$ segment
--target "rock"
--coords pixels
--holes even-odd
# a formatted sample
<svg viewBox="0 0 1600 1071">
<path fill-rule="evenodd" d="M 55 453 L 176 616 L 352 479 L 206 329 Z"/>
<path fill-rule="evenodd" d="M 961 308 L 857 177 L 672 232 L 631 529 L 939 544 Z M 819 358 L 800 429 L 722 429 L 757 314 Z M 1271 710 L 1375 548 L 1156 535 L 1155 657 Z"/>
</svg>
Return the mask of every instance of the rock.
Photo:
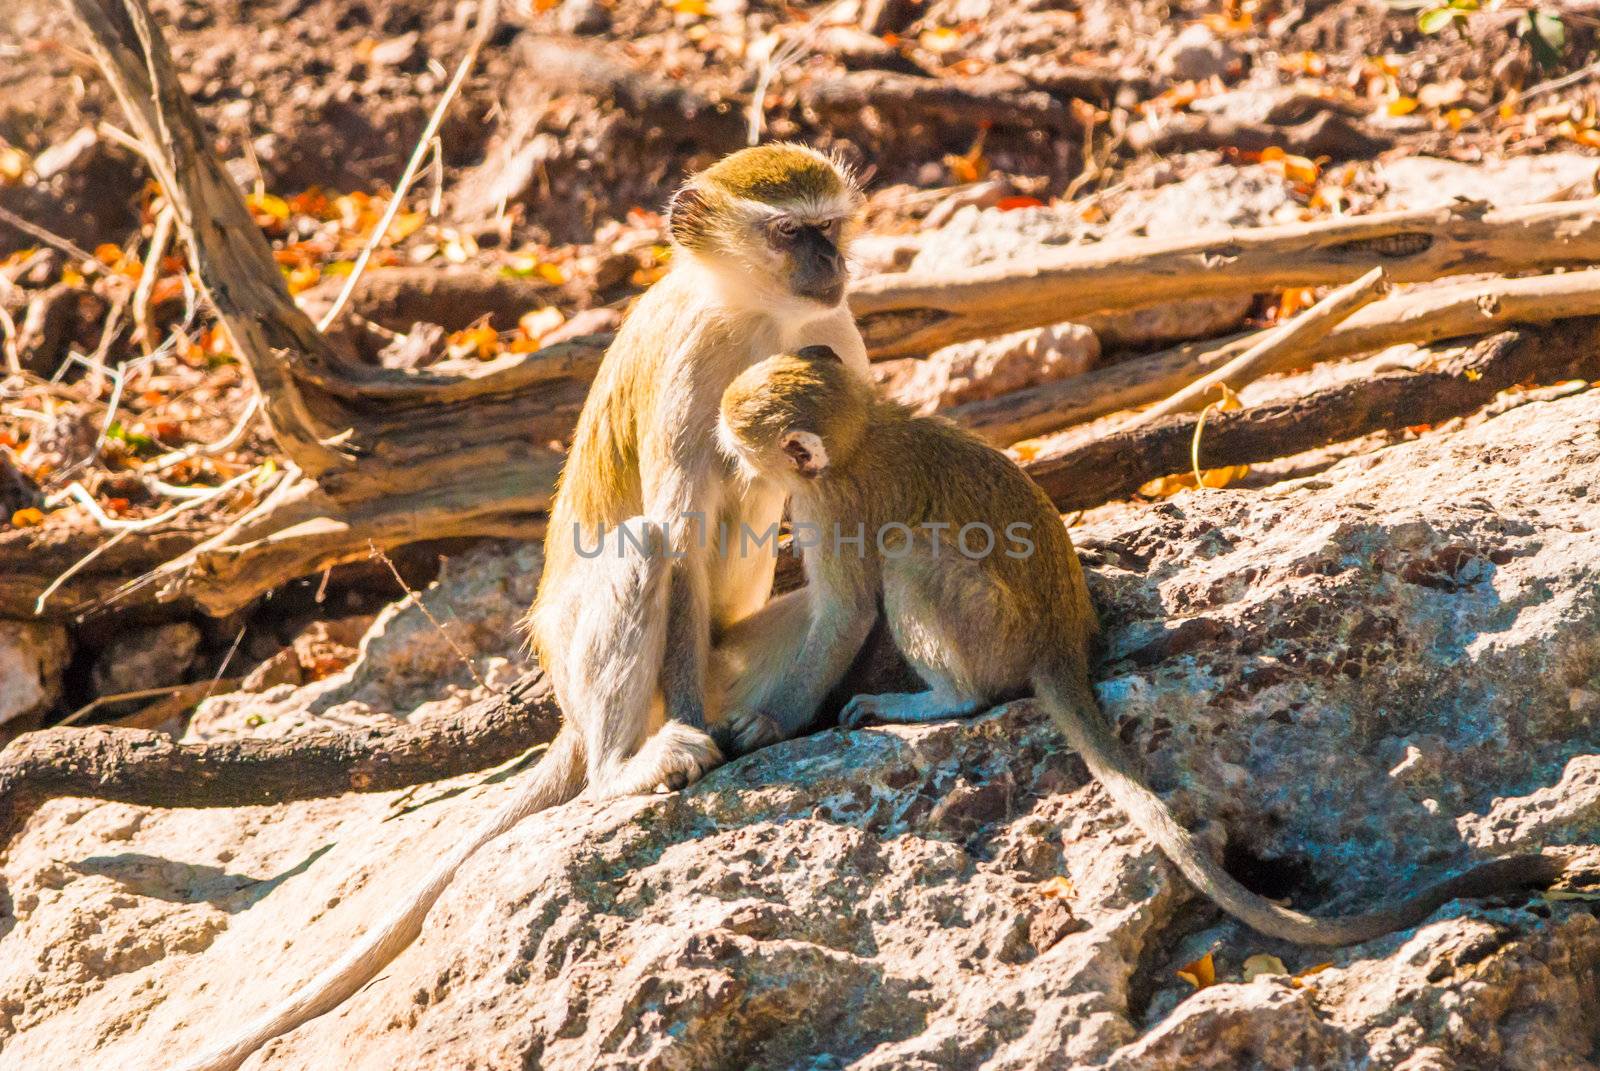
<svg viewBox="0 0 1600 1071">
<path fill-rule="evenodd" d="M 1558 153 L 1491 159 L 1473 165 L 1433 157 L 1411 156 L 1383 162 L 1377 173 L 1387 188 L 1379 206 L 1389 208 L 1423 208 L 1460 198 L 1485 201 L 1500 207 L 1592 196 L 1600 189 L 1600 160 L 1583 154 Z"/>
<path fill-rule="evenodd" d="M 92 684 L 96 695 L 105 696 L 180 682 L 193 663 L 202 638 L 200 630 L 192 623 L 181 621 L 119 633 L 98 655 L 91 673 Z"/>
<path fill-rule="evenodd" d="M 65 628 L 55 624 L 0 619 L 0 725 L 43 713 L 57 701 L 61 692 L 61 677 L 70 656 L 70 645 Z"/>
<path fill-rule="evenodd" d="M 1216 165 L 1155 188 L 1127 192 L 1103 222 L 1085 220 L 1080 206 L 1053 205 L 1009 210 L 969 206 L 954 210 L 945 226 L 919 236 L 907 270 L 940 273 L 1002 260 L 1048 257 L 1055 248 L 1111 238 L 1188 234 L 1293 221 L 1300 212 L 1291 182 L 1261 166 Z M 1227 333 L 1240 325 L 1253 303 L 1248 294 L 1173 303 L 1085 320 L 1100 337 L 1101 349 L 1146 349 L 1178 341 Z"/>
<path fill-rule="evenodd" d="M 524 822 L 468 863 L 413 945 L 355 997 L 255 1056 L 260 1071 L 500 1068 L 1112 1068 L 1532 1069 L 1589 1067 L 1600 964 L 1600 926 L 1588 903 L 1555 897 L 1447 904 L 1422 926 L 1342 951 L 1290 947 L 1244 930 L 1197 897 L 1106 800 L 1031 701 L 966 721 L 819 733 L 738 760 L 687 791 L 601 803 L 580 800 Z M 1514 845 L 1590 845 L 1600 834 L 1593 708 L 1580 692 L 1600 692 L 1599 393 L 1592 390 L 1347 459 L 1310 478 L 1266 489 L 1194 492 L 1078 527 L 1107 638 L 1096 686 L 1105 710 L 1187 824 L 1226 834 L 1229 862 L 1261 891 L 1317 913 L 1356 910 Z M 327 964 L 527 774 L 422 787 L 396 815 L 397 792 L 230 810 L 153 810 L 67 799 L 45 805 L 0 860 L 9 905 L 0 917 L 0 1037 L 8 1067 L 158 1067 L 280 1000 Z M 380 614 L 353 665 L 326 680 L 249 699 L 275 716 L 258 729 L 211 700 L 209 733 L 222 738 L 424 713 L 441 693 L 473 684 L 449 645 L 413 606 Z M 486 676 L 517 654 L 515 626 L 539 571 L 537 548 L 491 543 L 454 558 L 422 598 Z M 1218 984 L 1196 992 L 1174 972 L 1210 952 Z M 1303 978 L 1243 978 L 1245 960 L 1265 952 Z"/>
<path fill-rule="evenodd" d="M 1155 67 L 1158 73 L 1167 78 L 1184 81 L 1200 81 L 1228 75 L 1239 62 L 1239 55 L 1231 44 L 1217 37 L 1208 27 L 1201 23 L 1192 23 L 1184 28 L 1156 59 Z"/>
<path fill-rule="evenodd" d="M 1068 323 L 1012 333 L 995 339 L 975 340 L 942 348 L 925 358 L 890 363 L 892 373 L 883 382 L 887 395 L 923 413 L 1082 373 L 1095 365 L 1101 347 L 1093 331 L 1082 325 Z"/>
</svg>

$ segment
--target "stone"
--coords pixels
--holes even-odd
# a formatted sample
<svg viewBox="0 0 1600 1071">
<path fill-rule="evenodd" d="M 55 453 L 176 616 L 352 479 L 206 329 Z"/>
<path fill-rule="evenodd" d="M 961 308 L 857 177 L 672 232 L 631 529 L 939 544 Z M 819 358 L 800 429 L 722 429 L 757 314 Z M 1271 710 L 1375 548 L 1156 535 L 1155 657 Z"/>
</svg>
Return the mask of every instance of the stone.
<svg viewBox="0 0 1600 1071">
<path fill-rule="evenodd" d="M 942 348 L 925 358 L 891 363 L 898 375 L 885 382 L 885 394 L 923 413 L 1083 373 L 1093 367 L 1099 356 L 1101 346 L 1094 332 L 1085 325 L 1068 323 L 1016 332 L 993 339 L 971 341 Z"/>
<path fill-rule="evenodd" d="M 118 633 L 97 656 L 90 676 L 96 696 L 112 695 L 181 682 L 194 661 L 202 638 L 199 628 L 189 622 L 180 621 Z"/>
<path fill-rule="evenodd" d="M 1541 1069 L 1590 1066 L 1600 980 L 1600 925 L 1589 902 L 1554 896 L 1449 903 L 1418 927 L 1347 949 L 1300 948 L 1262 939 L 1200 899 L 1111 805 L 1033 702 L 1020 700 L 968 721 L 818 733 L 746 756 L 684 792 L 561 806 L 522 823 L 467 864 L 413 945 L 349 1001 L 254 1056 L 259 1071 L 503 1068 L 1089 1068 Z M 1477 860 L 1522 847 L 1570 845 L 1587 868 L 1600 861 L 1600 778 L 1591 709 L 1574 691 L 1600 690 L 1600 530 L 1587 491 L 1600 477 L 1600 391 L 1529 404 L 1339 462 L 1310 478 L 1259 489 L 1205 490 L 1103 515 L 1076 528 L 1107 639 L 1095 679 L 1103 708 L 1187 826 L 1226 835 L 1228 861 L 1263 892 L 1318 914 L 1360 910 Z M 43 806 L 0 859 L 7 906 L 0 914 L 0 1037 L 8 1067 L 159 1067 L 279 1001 L 325 966 L 527 776 L 526 771 L 392 792 L 235 809 L 165 811 L 66 798 Z M 538 576 L 537 547 L 490 542 L 452 558 L 423 597 L 439 627 L 405 602 L 384 611 L 362 639 L 358 661 L 323 681 L 207 703 L 203 731 L 220 740 L 393 717 L 418 718 L 473 683 L 442 627 L 493 685 L 501 659 L 521 665 L 515 626 Z M 1197 991 L 1176 973 L 1200 954 L 1212 954 L 1217 983 Z M 1290 973 L 1245 980 L 1245 961 L 1266 952 Z"/>
<path fill-rule="evenodd" d="M 54 705 L 61 693 L 61 679 L 72 649 L 65 628 L 57 624 L 0 619 L 0 725 L 39 714 Z"/>
<path fill-rule="evenodd" d="M 1233 45 L 1217 36 L 1204 23 L 1192 23 L 1184 28 L 1158 56 L 1155 64 L 1157 72 L 1167 78 L 1184 81 L 1199 81 L 1223 77 L 1233 71 L 1240 58 Z"/>
</svg>

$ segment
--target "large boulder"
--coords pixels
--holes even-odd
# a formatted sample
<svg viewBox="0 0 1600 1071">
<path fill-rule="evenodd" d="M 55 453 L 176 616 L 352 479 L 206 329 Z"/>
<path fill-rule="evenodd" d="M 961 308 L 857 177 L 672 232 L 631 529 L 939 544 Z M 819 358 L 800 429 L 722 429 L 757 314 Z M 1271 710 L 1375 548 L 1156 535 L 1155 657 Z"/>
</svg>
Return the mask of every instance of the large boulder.
<svg viewBox="0 0 1600 1071">
<path fill-rule="evenodd" d="M 1418 928 L 1335 952 L 1282 945 L 1233 923 L 1196 895 L 1111 805 L 1031 701 L 964 722 L 822 733 L 758 752 L 681 793 L 559 807 L 524 823 L 469 862 L 416 943 L 346 1005 L 269 1046 L 248 1069 L 878 1068 L 1574 1068 L 1592 1066 L 1600 985 L 1600 928 L 1587 901 L 1556 896 L 1449 904 Z M 1593 841 L 1600 823 L 1600 446 L 1600 395 L 1590 391 L 1340 462 L 1318 475 L 1264 490 L 1205 490 L 1078 528 L 1109 635 L 1098 686 L 1105 708 L 1184 820 L 1221 845 L 1232 869 L 1259 890 L 1316 912 L 1359 910 L 1495 853 Z M 526 776 L 515 773 L 394 793 L 204 813 L 58 800 L 33 817 L 6 857 L 0 920 L 0 1068 L 163 1067 L 274 1003 L 329 962 Z M 451 628 L 450 591 L 514 590 L 507 549 L 480 552 L 475 586 L 458 570 L 429 593 L 433 612 Z M 385 649 L 417 660 L 417 648 L 372 637 L 341 689 L 383 676 Z M 1197 991 L 1176 972 L 1209 953 L 1217 983 Z M 407 609 L 380 621 L 384 635 L 432 633 Z M 324 681 L 276 702 L 329 695 Z"/>
</svg>

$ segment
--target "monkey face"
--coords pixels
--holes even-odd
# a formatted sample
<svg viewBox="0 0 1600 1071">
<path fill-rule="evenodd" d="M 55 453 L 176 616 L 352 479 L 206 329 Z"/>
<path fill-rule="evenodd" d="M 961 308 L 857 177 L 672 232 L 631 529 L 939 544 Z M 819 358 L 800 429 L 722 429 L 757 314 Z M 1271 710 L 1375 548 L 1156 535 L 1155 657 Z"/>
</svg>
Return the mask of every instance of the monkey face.
<svg viewBox="0 0 1600 1071">
<path fill-rule="evenodd" d="M 841 218 L 816 221 L 803 221 L 792 215 L 784 214 L 775 217 L 763 227 L 766 244 L 783 258 L 783 274 L 792 293 L 831 308 L 842 300 L 847 279 L 845 263 L 839 247 L 842 238 L 845 221 Z"/>
</svg>

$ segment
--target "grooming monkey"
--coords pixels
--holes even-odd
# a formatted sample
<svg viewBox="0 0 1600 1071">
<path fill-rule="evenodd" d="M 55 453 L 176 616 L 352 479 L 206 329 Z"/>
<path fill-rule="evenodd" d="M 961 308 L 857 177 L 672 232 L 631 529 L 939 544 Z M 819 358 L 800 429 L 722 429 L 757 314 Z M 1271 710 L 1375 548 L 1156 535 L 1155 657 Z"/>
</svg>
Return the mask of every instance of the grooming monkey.
<svg viewBox="0 0 1600 1071">
<path fill-rule="evenodd" d="M 844 301 L 847 239 L 863 198 L 852 176 L 834 160 L 805 147 L 780 144 L 741 150 L 689 179 L 672 200 L 668 221 L 675 253 L 668 274 L 640 298 L 605 356 L 581 414 L 551 511 L 540 588 L 527 622 L 535 650 L 565 717 L 564 726 L 514 798 L 438 863 L 423 883 L 335 963 L 235 1038 L 190 1065 L 187 1071 L 231 1071 L 264 1043 L 341 1004 L 415 939 L 429 910 L 471 854 L 531 814 L 574 798 L 585 786 L 598 798 L 687 785 L 723 760 L 707 731 L 705 680 L 709 652 L 716 634 L 762 607 L 770 591 L 777 559 L 720 541 L 719 530 L 766 532 L 781 520 L 785 493 L 777 483 L 737 477 L 714 438 L 719 401 L 733 377 L 769 354 L 812 343 L 834 347 L 864 380 L 866 350 Z"/>
<path fill-rule="evenodd" d="M 1559 860 L 1538 855 L 1510 857 L 1480 865 L 1386 909 L 1358 916 L 1318 918 L 1288 909 L 1246 889 L 1203 850 L 1138 776 L 1120 742 L 1106 726 L 1089 683 L 1088 654 L 1097 626 L 1076 552 L 1048 497 L 1004 455 L 946 421 L 913 417 L 902 407 L 875 399 L 830 349 L 815 346 L 753 366 L 732 382 L 722 400 L 718 438 L 752 478 L 788 487 L 792 525 L 811 529 L 805 557 L 809 586 L 774 601 L 727 636 L 729 732 L 742 748 L 785 738 L 805 725 L 848 667 L 874 619 L 878 596 L 897 646 L 929 688 L 928 692 L 855 697 L 841 714 L 842 723 L 915 722 L 974 715 L 1031 687 L 1092 773 L 1138 829 L 1156 843 L 1190 881 L 1218 905 L 1264 934 L 1308 945 L 1349 945 L 1418 923 L 1450 899 L 1498 894 L 1553 881 L 1563 872 Z"/>
</svg>

